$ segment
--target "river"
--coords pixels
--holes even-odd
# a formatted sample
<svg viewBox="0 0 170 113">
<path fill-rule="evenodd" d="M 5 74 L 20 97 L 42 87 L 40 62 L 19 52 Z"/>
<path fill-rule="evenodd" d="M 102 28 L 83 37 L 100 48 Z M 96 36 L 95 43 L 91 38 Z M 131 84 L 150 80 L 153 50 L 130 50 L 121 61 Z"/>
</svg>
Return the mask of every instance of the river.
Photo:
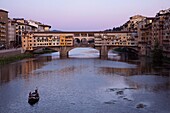
<svg viewBox="0 0 170 113">
<path fill-rule="evenodd" d="M 41 55 L 35 58 L 31 58 L 0 66 L 0 113 L 170 113 L 170 67 L 158 68 L 152 68 L 152 64 L 145 59 L 141 59 L 140 61 L 130 62 L 124 62 L 119 60 L 119 56 L 115 54 L 109 54 L 109 59 L 100 59 L 98 51 L 93 49 L 88 49 L 79 48 L 77 49 L 73 49 L 69 54 L 69 58 L 65 59 L 60 59 L 58 53 L 47 54 Z M 28 104 L 28 93 L 38 87 L 40 98 L 39 102 L 32 106 L 33 105 Z"/>
</svg>

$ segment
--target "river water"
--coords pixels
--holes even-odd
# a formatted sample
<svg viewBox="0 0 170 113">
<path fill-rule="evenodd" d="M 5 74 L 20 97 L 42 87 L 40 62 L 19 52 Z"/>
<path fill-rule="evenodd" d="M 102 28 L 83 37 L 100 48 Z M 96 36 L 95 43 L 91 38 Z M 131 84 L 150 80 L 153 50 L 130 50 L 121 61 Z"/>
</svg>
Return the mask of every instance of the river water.
<svg viewBox="0 0 170 113">
<path fill-rule="evenodd" d="M 26 59 L 12 63 L 0 66 L 0 113 L 170 113 L 170 67 L 158 68 L 151 68 L 151 64 L 146 59 L 142 59 L 139 61 L 131 62 L 127 62 L 119 61 L 119 57 L 115 54 L 109 54 L 109 60 L 100 59 L 98 51 L 89 48 L 85 49 L 80 48 L 72 50 L 69 54 L 69 58 L 65 59 L 60 59 L 58 53 L 46 54 L 33 58 Z M 35 87 L 38 87 L 40 98 L 39 102 L 32 106 L 28 104 L 27 100 L 29 91 L 34 91 Z"/>
</svg>

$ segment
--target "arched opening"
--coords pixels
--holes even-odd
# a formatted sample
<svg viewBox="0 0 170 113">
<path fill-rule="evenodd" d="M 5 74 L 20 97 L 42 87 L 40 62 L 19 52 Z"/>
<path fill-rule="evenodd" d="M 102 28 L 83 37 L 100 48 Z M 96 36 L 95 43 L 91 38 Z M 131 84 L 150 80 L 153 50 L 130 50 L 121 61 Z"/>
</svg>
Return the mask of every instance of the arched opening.
<svg viewBox="0 0 170 113">
<path fill-rule="evenodd" d="M 75 38 L 74 41 L 75 46 L 76 44 L 80 44 L 81 41 L 79 40 L 81 39 Z"/>
<path fill-rule="evenodd" d="M 88 42 L 86 38 L 82 38 L 81 40 L 81 44 L 88 44 Z"/>
<path fill-rule="evenodd" d="M 48 53 L 52 53 L 57 52 L 59 51 L 49 47 L 37 47 L 39 48 L 34 48 L 32 52 L 36 54 Z"/>
<path fill-rule="evenodd" d="M 100 57 L 99 52 L 100 51 L 93 48 L 88 47 L 90 48 L 82 48 L 78 47 L 80 48 L 75 48 L 69 51 L 69 58 L 99 58 Z"/>
<path fill-rule="evenodd" d="M 138 59 L 138 51 L 132 48 L 124 47 L 119 47 L 111 49 L 115 52 L 117 52 L 120 57 L 121 55 L 121 58 L 119 59 L 124 60 L 134 60 Z"/>
<path fill-rule="evenodd" d="M 121 58 L 122 57 L 118 54 L 120 53 L 112 49 L 111 48 L 108 52 L 108 59 L 116 60 L 120 60 Z"/>
</svg>

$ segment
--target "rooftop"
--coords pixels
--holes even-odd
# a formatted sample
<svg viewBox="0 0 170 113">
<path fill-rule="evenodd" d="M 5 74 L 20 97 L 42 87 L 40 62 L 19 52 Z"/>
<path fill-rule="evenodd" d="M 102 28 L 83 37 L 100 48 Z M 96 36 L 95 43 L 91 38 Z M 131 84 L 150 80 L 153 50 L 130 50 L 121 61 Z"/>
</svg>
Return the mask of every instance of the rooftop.
<svg viewBox="0 0 170 113">
<path fill-rule="evenodd" d="M 8 13 L 8 11 L 1 9 L 0 8 L 0 12 L 3 12 Z"/>
<path fill-rule="evenodd" d="M 62 34 L 67 33 L 65 34 L 74 33 L 102 33 L 100 34 L 108 33 L 132 33 L 134 32 L 124 31 L 113 31 L 109 32 L 103 31 L 47 31 L 43 32 L 31 32 L 34 33 L 44 33 L 42 34 L 51 33 L 61 33 Z"/>
</svg>

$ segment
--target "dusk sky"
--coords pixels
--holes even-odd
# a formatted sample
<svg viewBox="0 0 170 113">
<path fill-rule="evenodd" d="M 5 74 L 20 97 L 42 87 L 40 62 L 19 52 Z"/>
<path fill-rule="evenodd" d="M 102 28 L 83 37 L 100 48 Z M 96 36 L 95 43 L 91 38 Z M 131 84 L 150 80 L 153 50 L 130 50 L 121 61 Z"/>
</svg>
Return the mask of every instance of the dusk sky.
<svg viewBox="0 0 170 113">
<path fill-rule="evenodd" d="M 0 0 L 0 8 L 3 9 L 7 10 L 9 13 L 9 18 L 24 18 L 28 20 L 30 19 L 34 20 L 39 21 L 45 24 L 51 25 L 53 30 L 54 29 L 68 31 L 73 31 L 78 30 L 76 31 L 91 30 L 103 30 L 119 26 L 126 22 L 129 18 L 131 16 L 137 15 L 138 14 L 151 17 L 151 16 L 155 16 L 158 11 L 162 9 L 166 9 L 170 8 L 170 0 Z"/>
</svg>

